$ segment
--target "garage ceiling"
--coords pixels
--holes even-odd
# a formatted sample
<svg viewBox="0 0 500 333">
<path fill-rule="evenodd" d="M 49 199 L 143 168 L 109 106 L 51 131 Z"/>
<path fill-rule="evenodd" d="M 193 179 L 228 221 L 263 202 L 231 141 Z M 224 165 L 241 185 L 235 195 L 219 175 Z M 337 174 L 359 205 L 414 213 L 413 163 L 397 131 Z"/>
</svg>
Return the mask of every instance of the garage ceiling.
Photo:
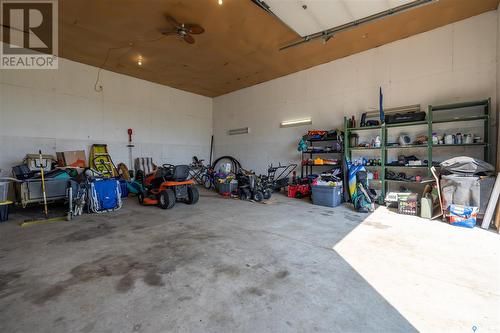
<svg viewBox="0 0 500 333">
<path fill-rule="evenodd" d="M 224 0 L 222 5 L 218 5 L 217 0 L 152 0 L 148 1 L 128 0 L 60 0 L 60 56 L 68 59 L 169 86 L 207 96 L 214 97 L 366 50 L 403 38 L 426 31 L 497 8 L 499 0 L 442 0 L 405 12 L 339 33 L 326 44 L 315 41 L 281 51 L 280 47 L 300 36 L 276 17 L 262 9 L 249 0 Z M 169 27 L 164 14 L 169 14 L 180 22 L 198 23 L 207 30 L 202 35 L 195 35 L 196 43 L 190 45 L 173 36 L 163 37 L 157 30 Z M 139 66 L 136 61 L 142 57 L 143 66 Z"/>
<path fill-rule="evenodd" d="M 304 36 L 316 33 L 376 14 L 411 2 L 414 0 L 311 0 L 265 0 L 271 11 L 281 19 L 285 23 L 300 35 Z"/>
</svg>

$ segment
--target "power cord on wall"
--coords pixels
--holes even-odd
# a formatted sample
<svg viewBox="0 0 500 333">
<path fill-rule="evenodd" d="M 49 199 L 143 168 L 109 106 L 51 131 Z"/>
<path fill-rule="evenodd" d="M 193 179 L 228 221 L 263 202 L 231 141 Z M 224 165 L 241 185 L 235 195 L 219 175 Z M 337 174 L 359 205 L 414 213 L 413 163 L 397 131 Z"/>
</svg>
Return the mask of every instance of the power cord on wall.
<svg viewBox="0 0 500 333">
<path fill-rule="evenodd" d="M 103 90 L 103 86 L 101 85 L 98 86 L 98 85 L 100 78 L 100 74 L 107 61 L 109 58 L 111 51 L 114 50 L 122 49 L 127 47 L 132 48 L 132 43 L 128 44 L 130 45 L 125 46 L 112 48 L 108 48 L 105 58 L 102 64 L 99 68 L 97 73 L 97 77 L 95 82 L 94 89 L 97 92 L 102 92 Z"/>
<path fill-rule="evenodd" d="M 163 35 L 162 36 L 155 39 L 147 40 L 143 40 L 139 39 L 128 43 L 128 44 L 124 46 L 108 48 L 106 55 L 102 64 L 99 68 L 97 74 L 96 80 L 94 86 L 94 90 L 97 92 L 102 92 L 103 90 L 103 86 L 99 84 L 101 71 L 103 70 L 110 56 L 111 52 L 112 51 L 126 48 L 130 48 L 129 49 L 126 53 L 133 49 L 134 46 L 138 43 L 146 43 L 158 41 L 168 36 L 164 35 Z"/>
</svg>

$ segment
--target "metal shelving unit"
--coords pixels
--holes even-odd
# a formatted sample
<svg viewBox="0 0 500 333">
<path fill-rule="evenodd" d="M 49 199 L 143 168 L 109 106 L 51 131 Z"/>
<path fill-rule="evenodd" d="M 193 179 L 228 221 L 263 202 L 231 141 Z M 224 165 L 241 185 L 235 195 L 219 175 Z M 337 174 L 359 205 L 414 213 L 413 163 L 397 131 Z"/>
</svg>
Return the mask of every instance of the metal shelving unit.
<svg viewBox="0 0 500 333">
<path fill-rule="evenodd" d="M 385 179 L 384 179 L 386 164 L 385 154 L 381 154 L 386 150 L 385 144 L 386 140 L 386 125 L 361 127 L 356 127 L 352 128 L 348 127 L 348 118 L 344 116 L 344 158 L 350 161 L 352 160 L 352 151 L 379 151 L 380 153 L 381 165 L 365 166 L 368 169 L 375 169 L 379 171 L 379 179 L 373 179 L 368 181 L 370 185 L 370 183 L 380 184 L 382 194 L 381 198 L 385 198 Z M 377 135 L 380 135 L 381 139 L 381 148 L 373 147 L 350 147 L 350 136 L 353 132 L 364 131 L 368 130 L 377 131 Z M 349 172 L 346 169 L 345 172 Z"/>
<path fill-rule="evenodd" d="M 343 169 L 342 165 L 343 163 L 342 158 L 343 160 L 343 150 L 339 151 L 319 152 L 302 152 L 301 169 L 301 178 L 306 177 L 311 174 L 313 174 L 313 169 L 319 167 L 329 167 L 333 169 L 337 167 Z M 323 164 L 318 165 L 312 164 L 302 164 L 305 158 L 313 160 L 313 155 L 325 155 L 330 154 L 339 155 L 339 165 Z M 337 138 L 328 138 L 324 139 L 311 139 L 305 140 L 311 143 L 316 142 L 336 142 L 340 143 Z"/>
<path fill-rule="evenodd" d="M 429 124 L 428 134 L 429 140 L 429 160 L 432 160 L 432 153 L 434 148 L 448 147 L 446 148 L 455 147 L 468 147 L 472 148 L 479 147 L 483 147 L 483 160 L 489 162 L 490 162 L 490 145 L 489 141 L 490 127 L 491 98 L 482 100 L 440 105 L 435 106 L 431 105 L 428 106 L 428 111 L 427 116 Z M 433 125 L 435 124 L 459 122 L 462 121 L 483 121 L 483 142 L 479 143 L 459 144 L 450 144 L 432 145 L 432 141 Z M 482 110 L 481 114 L 476 114 L 447 117 L 443 119 L 434 119 L 438 112 L 443 112 L 456 110 L 460 109 L 471 108 L 475 107 Z"/>
<path fill-rule="evenodd" d="M 345 135 L 344 144 L 344 159 L 352 160 L 352 151 L 375 150 L 380 151 L 381 166 L 367 166 L 367 168 L 377 168 L 380 172 L 380 179 L 369 181 L 381 183 L 382 196 L 384 197 L 387 190 L 387 183 L 416 184 L 429 184 L 435 180 L 431 179 L 430 169 L 432 166 L 433 149 L 456 147 L 472 148 L 483 148 L 483 159 L 489 163 L 490 152 L 489 133 L 491 105 L 491 99 L 435 106 L 431 105 L 428 106 L 427 116 L 425 121 L 421 121 L 393 124 L 383 124 L 379 126 L 362 127 L 348 128 L 348 118 L 344 117 L 344 131 Z M 451 123 L 465 121 L 480 121 L 484 121 L 483 133 L 484 141 L 479 143 L 448 144 L 432 145 L 433 124 Z M 427 144 L 416 145 L 414 144 L 402 146 L 397 145 L 387 145 L 387 131 L 393 128 L 407 127 L 405 126 L 427 126 L 427 130 L 428 140 Z M 387 165 L 387 152 L 394 149 L 427 149 L 426 158 L 428 162 L 427 165 L 410 166 L 392 165 Z M 367 130 L 379 130 L 378 134 L 381 138 L 381 148 L 369 147 L 349 147 L 349 141 L 350 133 Z M 424 178 L 421 182 L 386 179 L 386 172 L 389 168 L 394 169 L 398 168 L 405 169 L 425 169 L 429 178 Z M 482 113 L 476 114 L 457 116 L 433 120 L 434 116 L 437 112 L 468 108 L 475 107 L 482 110 Z"/>
</svg>

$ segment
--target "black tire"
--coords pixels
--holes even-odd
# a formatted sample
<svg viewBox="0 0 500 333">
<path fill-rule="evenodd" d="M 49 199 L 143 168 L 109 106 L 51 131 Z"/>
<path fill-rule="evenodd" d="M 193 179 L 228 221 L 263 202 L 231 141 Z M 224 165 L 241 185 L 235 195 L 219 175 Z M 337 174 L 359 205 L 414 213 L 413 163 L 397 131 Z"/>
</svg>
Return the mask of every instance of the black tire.
<svg viewBox="0 0 500 333">
<path fill-rule="evenodd" d="M 140 170 L 139 169 L 136 173 L 135 178 L 135 180 L 141 183 L 143 183 L 144 177 L 144 171 Z"/>
<path fill-rule="evenodd" d="M 264 198 L 264 196 L 262 192 L 260 191 L 255 191 L 252 196 L 253 200 L 257 202 L 261 202 Z"/>
<path fill-rule="evenodd" d="M 269 189 L 265 189 L 263 192 L 263 196 L 264 200 L 266 200 L 270 199 L 272 195 L 272 191 Z"/>
<path fill-rule="evenodd" d="M 159 194 L 158 199 L 158 206 L 163 209 L 170 209 L 175 206 L 176 201 L 175 194 L 173 190 L 171 189 L 166 189 Z"/>
<path fill-rule="evenodd" d="M 185 202 L 190 205 L 196 204 L 198 202 L 199 198 L 199 194 L 198 190 L 195 186 L 191 185 L 193 186 L 188 186 L 187 190 L 188 194 L 188 197 Z"/>
<path fill-rule="evenodd" d="M 218 158 L 213 162 L 212 166 L 214 169 L 215 170 L 219 170 L 216 167 L 219 162 L 225 159 L 230 161 L 232 165 L 231 171 L 236 174 L 241 168 L 241 163 L 233 157 L 231 156 L 223 156 Z"/>
<path fill-rule="evenodd" d="M 240 190 L 239 196 L 240 200 L 248 200 L 249 198 L 249 194 L 247 190 L 245 189 L 241 189 L 243 190 Z"/>
<path fill-rule="evenodd" d="M 145 193 L 141 191 L 140 191 L 137 196 L 138 198 L 138 200 L 139 204 L 143 205 L 144 203 Z"/>
<path fill-rule="evenodd" d="M 207 175 L 203 175 L 201 179 L 203 185 L 205 189 L 209 189 L 213 186 L 212 185 L 210 178 Z"/>
</svg>

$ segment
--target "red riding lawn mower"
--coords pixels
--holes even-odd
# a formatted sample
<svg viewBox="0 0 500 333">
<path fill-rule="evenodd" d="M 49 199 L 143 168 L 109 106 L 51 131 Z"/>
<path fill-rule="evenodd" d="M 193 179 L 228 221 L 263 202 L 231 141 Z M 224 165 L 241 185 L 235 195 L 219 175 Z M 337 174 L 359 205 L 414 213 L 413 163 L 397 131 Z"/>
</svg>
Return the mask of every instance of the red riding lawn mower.
<svg viewBox="0 0 500 333">
<path fill-rule="evenodd" d="M 193 180 L 187 180 L 189 173 L 189 167 L 186 165 L 179 165 L 175 166 L 170 164 L 164 164 L 150 174 L 143 177 L 143 183 L 144 191 L 139 193 L 138 198 L 140 204 L 145 205 L 156 205 L 163 209 L 169 209 L 173 207 L 177 201 L 181 201 L 187 204 L 195 204 L 199 198 L 199 193 Z"/>
</svg>

